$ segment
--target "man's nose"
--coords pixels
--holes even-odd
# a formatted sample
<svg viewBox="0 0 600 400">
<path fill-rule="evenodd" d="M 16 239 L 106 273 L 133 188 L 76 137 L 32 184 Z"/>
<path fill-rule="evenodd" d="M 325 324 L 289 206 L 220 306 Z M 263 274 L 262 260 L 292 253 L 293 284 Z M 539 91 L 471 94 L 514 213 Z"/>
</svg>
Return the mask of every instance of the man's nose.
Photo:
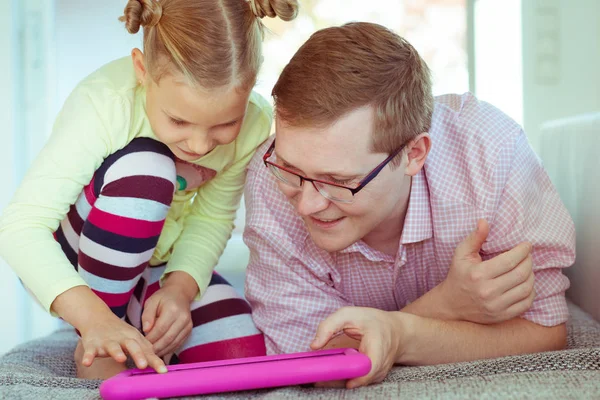
<svg viewBox="0 0 600 400">
<path fill-rule="evenodd" d="M 331 202 L 319 192 L 311 182 L 304 181 L 301 191 L 298 195 L 298 200 L 296 204 L 297 212 L 302 216 L 308 216 L 326 209 Z"/>
</svg>

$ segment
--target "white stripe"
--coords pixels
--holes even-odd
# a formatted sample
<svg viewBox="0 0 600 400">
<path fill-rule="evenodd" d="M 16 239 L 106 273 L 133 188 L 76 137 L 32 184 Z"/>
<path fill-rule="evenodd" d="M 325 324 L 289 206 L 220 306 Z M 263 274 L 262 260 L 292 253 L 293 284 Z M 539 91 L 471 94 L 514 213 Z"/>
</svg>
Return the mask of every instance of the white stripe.
<svg viewBox="0 0 600 400">
<path fill-rule="evenodd" d="M 141 253 L 127 253 L 111 249 L 93 241 L 82 234 L 80 238 L 80 251 L 81 251 L 88 256 L 105 263 L 120 267 L 131 268 L 135 267 L 145 262 L 149 261 L 155 249 L 150 249 Z"/>
<path fill-rule="evenodd" d="M 89 272 L 79 266 L 78 270 L 79 274 L 90 287 L 90 288 L 107 293 L 116 294 L 126 293 L 130 290 L 136 285 L 138 278 L 130 279 L 132 280 L 123 281 L 108 279 L 100 277 Z"/>
<path fill-rule="evenodd" d="M 151 176 L 163 178 L 171 182 L 175 181 L 176 174 L 175 165 L 172 159 L 164 155 L 152 152 L 134 152 L 126 155 L 120 158 L 111 165 L 105 173 L 103 187 L 112 182 L 125 177 L 136 176 Z"/>
<path fill-rule="evenodd" d="M 169 210 L 169 206 L 163 204 L 153 200 L 129 197 L 116 197 L 102 196 L 96 201 L 95 206 L 98 209 L 110 214 L 123 217 L 140 220 L 155 222 L 161 221 L 165 219 Z"/>
<path fill-rule="evenodd" d="M 194 301 L 191 306 L 191 309 L 194 310 L 198 308 L 218 301 L 223 300 L 234 298 L 242 298 L 238 293 L 232 286 L 224 284 L 218 284 L 216 285 L 209 286 L 207 290 L 204 294 L 199 301 Z"/>
<path fill-rule="evenodd" d="M 79 253 L 79 236 L 74 230 L 72 226 L 68 217 L 65 217 L 61 223 L 61 227 L 68 244 L 75 253 Z"/>
<path fill-rule="evenodd" d="M 159 281 L 163 274 L 166 269 L 166 264 L 163 264 L 165 265 L 154 267 L 147 267 L 143 274 L 143 277 L 146 283 L 146 287 L 147 287 Z"/>
<path fill-rule="evenodd" d="M 216 320 L 193 328 L 191 335 L 178 352 L 200 345 L 208 343 L 231 339 L 248 336 L 260 333 L 254 324 L 250 314 L 241 314 Z"/>
<path fill-rule="evenodd" d="M 82 192 L 77 200 L 75 204 L 75 207 L 81 219 L 85 221 L 88 217 L 90 212 L 91 212 L 92 207 L 87 200 L 87 199 L 84 192 L 82 190 Z"/>
<path fill-rule="evenodd" d="M 135 327 L 138 329 L 141 329 L 141 318 L 142 308 L 140 303 L 135 296 L 132 296 L 129 303 L 126 314 L 133 325 Z"/>
</svg>

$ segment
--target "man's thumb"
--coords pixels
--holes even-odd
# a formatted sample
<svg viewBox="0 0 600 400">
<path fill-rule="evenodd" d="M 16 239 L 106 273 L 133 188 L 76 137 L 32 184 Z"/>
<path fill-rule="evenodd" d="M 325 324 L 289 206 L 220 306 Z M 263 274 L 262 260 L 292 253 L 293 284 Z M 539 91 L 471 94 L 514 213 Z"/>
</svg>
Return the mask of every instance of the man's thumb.
<svg viewBox="0 0 600 400">
<path fill-rule="evenodd" d="M 485 219 L 478 220 L 476 229 L 460 243 L 456 250 L 456 255 L 460 257 L 464 257 L 473 254 L 478 254 L 489 233 L 489 225 Z"/>
</svg>

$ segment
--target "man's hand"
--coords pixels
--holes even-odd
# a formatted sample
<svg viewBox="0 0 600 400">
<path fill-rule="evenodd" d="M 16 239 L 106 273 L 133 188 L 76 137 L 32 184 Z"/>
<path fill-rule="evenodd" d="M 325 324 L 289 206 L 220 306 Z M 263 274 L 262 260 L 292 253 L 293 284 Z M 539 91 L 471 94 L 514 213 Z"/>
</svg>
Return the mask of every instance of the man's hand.
<svg viewBox="0 0 600 400">
<path fill-rule="evenodd" d="M 190 334 L 193 326 L 190 309 L 191 300 L 179 286 L 175 285 L 165 285 L 155 293 L 146 301 L 142 318 L 142 327 L 148 341 L 152 342 L 154 350 L 158 356 L 162 357 L 175 351 L 183 344 Z"/>
<path fill-rule="evenodd" d="M 347 336 L 360 342 L 359 351 L 369 357 L 372 363 L 371 371 L 365 376 L 351 380 L 346 383 L 346 388 L 354 388 L 383 381 L 398 358 L 402 341 L 403 331 L 400 312 L 387 312 L 371 308 L 353 307 L 344 307 L 332 314 L 319 325 L 315 338 L 311 345 L 312 350 L 324 348 L 336 333 L 342 332 Z"/>
<path fill-rule="evenodd" d="M 532 247 L 530 243 L 522 243 L 511 250 L 483 262 L 480 253 L 481 248 L 487 237 L 490 228 L 485 220 L 480 220 L 475 231 L 459 244 L 455 251 L 448 275 L 439 288 L 449 313 L 452 320 L 462 320 L 484 324 L 490 324 L 506 321 L 519 316 L 530 308 L 535 297 L 533 266 L 531 253 Z"/>
</svg>

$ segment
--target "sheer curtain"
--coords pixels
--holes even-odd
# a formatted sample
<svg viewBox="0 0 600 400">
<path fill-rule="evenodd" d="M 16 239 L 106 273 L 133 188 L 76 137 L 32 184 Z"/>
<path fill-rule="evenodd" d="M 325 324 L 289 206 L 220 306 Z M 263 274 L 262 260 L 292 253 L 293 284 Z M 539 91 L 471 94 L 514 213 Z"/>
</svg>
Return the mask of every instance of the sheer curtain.
<svg viewBox="0 0 600 400">
<path fill-rule="evenodd" d="M 13 0 L 1 2 L 0 20 L 2 61 L 0 68 L 0 85 L 3 89 L 0 93 L 0 120 L 4 121 L 3 128 L 0 132 L 1 145 L 0 150 L 0 188 L 0 207 L 5 207 L 32 160 L 43 145 L 48 134 L 53 112 L 54 94 L 53 30 L 54 18 L 54 2 L 46 0 Z M 0 314 L 0 353 L 3 353 L 19 342 L 43 335 L 56 328 L 57 321 L 51 318 L 29 299 L 15 275 L 4 262 L 0 260 L 0 288 L 3 299 L 3 308 Z"/>
</svg>

